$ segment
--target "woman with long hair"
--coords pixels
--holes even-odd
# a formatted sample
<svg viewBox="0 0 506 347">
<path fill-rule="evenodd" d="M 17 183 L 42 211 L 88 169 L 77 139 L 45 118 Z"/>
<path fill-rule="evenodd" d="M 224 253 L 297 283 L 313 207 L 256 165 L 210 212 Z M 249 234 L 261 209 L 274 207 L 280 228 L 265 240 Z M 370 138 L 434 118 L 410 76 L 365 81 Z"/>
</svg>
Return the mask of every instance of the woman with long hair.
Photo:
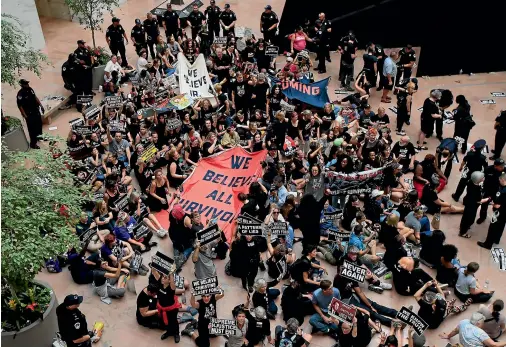
<svg viewBox="0 0 506 347">
<path fill-rule="evenodd" d="M 168 151 L 166 155 L 168 159 L 168 163 L 167 165 L 168 169 L 168 173 L 167 177 L 168 181 L 168 185 L 171 184 L 169 186 L 177 189 L 184 181 L 188 176 L 187 174 L 184 174 L 179 162 L 180 155 L 176 148 L 173 148 Z"/>
</svg>

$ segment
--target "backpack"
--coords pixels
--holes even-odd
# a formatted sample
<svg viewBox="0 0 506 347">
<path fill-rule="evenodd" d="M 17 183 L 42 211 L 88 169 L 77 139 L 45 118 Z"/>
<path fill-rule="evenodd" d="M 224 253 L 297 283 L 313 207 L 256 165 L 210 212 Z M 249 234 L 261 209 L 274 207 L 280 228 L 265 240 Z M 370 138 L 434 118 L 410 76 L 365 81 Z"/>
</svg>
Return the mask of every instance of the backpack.
<svg viewBox="0 0 506 347">
<path fill-rule="evenodd" d="M 279 347 L 293 347 L 294 345 L 295 340 L 297 336 L 296 334 L 290 337 L 287 336 L 287 330 L 286 330 L 282 332 L 279 344 Z"/>
<path fill-rule="evenodd" d="M 59 263 L 58 259 L 56 259 L 50 258 L 45 264 L 45 266 L 48 272 L 53 273 L 58 273 L 62 272 L 62 269 Z"/>
</svg>

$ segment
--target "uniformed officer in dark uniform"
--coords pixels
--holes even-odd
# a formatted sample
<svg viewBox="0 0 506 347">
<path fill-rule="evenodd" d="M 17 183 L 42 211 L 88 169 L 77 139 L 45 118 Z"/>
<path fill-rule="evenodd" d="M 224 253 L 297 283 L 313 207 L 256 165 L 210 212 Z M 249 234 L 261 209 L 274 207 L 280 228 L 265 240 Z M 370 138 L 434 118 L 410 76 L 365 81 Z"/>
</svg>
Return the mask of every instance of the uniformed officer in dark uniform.
<svg viewBox="0 0 506 347">
<path fill-rule="evenodd" d="M 321 73 L 326 73 L 326 67 L 325 62 L 326 60 L 330 61 L 329 56 L 329 43 L 331 32 L 331 25 L 330 21 L 326 20 L 324 13 L 320 13 L 319 18 L 315 23 L 316 38 L 317 50 L 317 54 L 318 66 L 314 69 Z"/>
<path fill-rule="evenodd" d="M 175 36 L 174 37 L 177 42 L 177 38 L 178 32 L 180 28 L 180 22 L 179 15 L 175 12 L 172 9 L 172 8 L 171 3 L 167 4 L 167 10 L 164 14 L 163 19 L 163 24 L 166 36 L 167 42 L 169 42 L 171 36 Z"/>
<path fill-rule="evenodd" d="M 278 16 L 272 10 L 271 4 L 264 7 L 265 11 L 261 14 L 260 23 L 260 28 L 263 35 L 265 41 L 274 44 L 276 36 L 277 29 L 279 22 Z"/>
<path fill-rule="evenodd" d="M 495 154 L 489 158 L 493 160 L 500 157 L 503 149 L 506 143 L 506 110 L 502 110 L 500 114 L 495 120 L 494 128 L 496 132 L 494 148 L 491 152 Z"/>
<path fill-rule="evenodd" d="M 144 28 L 140 19 L 136 19 L 135 22 L 135 26 L 132 28 L 131 33 L 131 39 L 135 47 L 136 51 L 136 52 L 140 57 L 140 52 L 143 48 L 147 49 L 146 37 L 146 33 Z"/>
<path fill-rule="evenodd" d="M 93 333 L 89 331 L 85 315 L 79 310 L 79 305 L 83 302 L 83 297 L 76 294 L 66 295 L 63 303 L 57 307 L 56 312 L 60 333 L 62 338 L 66 343 L 68 347 L 90 347 L 93 339 Z"/>
<path fill-rule="evenodd" d="M 377 75 L 379 75 L 381 79 L 383 68 L 385 55 L 384 54 L 383 48 L 381 46 L 374 43 L 370 42 L 367 47 L 367 49 L 372 48 L 374 56 L 377 58 L 377 73 L 375 78 L 374 81 L 368 79 L 369 83 L 370 81 L 371 87 L 375 87 L 377 84 Z M 380 90 L 382 89 L 377 89 Z"/>
<path fill-rule="evenodd" d="M 145 19 L 143 23 L 145 31 L 147 35 L 147 45 L 152 59 L 156 58 L 156 51 L 155 47 L 157 38 L 160 33 L 159 28 L 158 22 L 155 16 L 151 15 L 153 14 L 149 12 L 147 14 L 147 19 Z"/>
<path fill-rule="evenodd" d="M 494 161 L 494 164 L 487 167 L 484 172 L 485 176 L 485 180 L 483 186 L 484 198 L 493 198 L 499 188 L 499 178 L 502 173 L 505 172 L 505 160 L 499 158 Z M 486 219 L 489 202 L 481 204 L 480 215 L 479 219 L 476 221 L 478 225 L 479 224 L 483 223 Z"/>
<path fill-rule="evenodd" d="M 211 0 L 210 2 L 210 6 L 208 6 L 204 12 L 204 13 L 207 18 L 207 22 L 209 35 L 211 42 L 213 42 L 215 36 L 220 36 L 220 19 L 221 9 L 217 6 L 215 4 L 215 0 Z"/>
<path fill-rule="evenodd" d="M 220 15 L 220 24 L 223 29 L 223 36 L 227 37 L 230 32 L 234 33 L 235 23 L 237 19 L 235 14 L 230 8 L 230 4 L 225 4 L 224 9 L 225 9 Z"/>
<path fill-rule="evenodd" d="M 107 28 L 106 35 L 106 39 L 111 51 L 113 55 L 117 55 L 119 51 L 122 59 L 122 67 L 127 67 L 128 65 L 126 56 L 125 39 L 128 45 L 128 39 L 125 31 L 119 23 L 120 19 L 115 16 L 112 20 L 112 24 Z"/>
<path fill-rule="evenodd" d="M 397 86 L 401 78 L 401 74 L 403 79 L 409 79 L 412 73 L 412 69 L 416 61 L 416 56 L 415 52 L 412 47 L 412 45 L 407 45 L 406 47 L 401 49 L 399 52 L 398 70 L 396 78 L 395 85 Z"/>
<path fill-rule="evenodd" d="M 493 244 L 499 244 L 503 233 L 505 229 L 506 225 L 506 173 L 503 173 L 499 178 L 499 189 L 493 198 L 493 204 L 492 215 L 490 224 L 486 240 L 483 242 L 480 241 L 476 243 L 481 247 L 488 249 L 492 248 Z"/>
<path fill-rule="evenodd" d="M 455 192 L 451 197 L 457 202 L 464 191 L 464 190 L 473 172 L 478 171 L 483 171 L 487 166 L 487 160 L 485 156 L 481 153 L 486 144 L 485 140 L 481 139 L 481 140 L 476 141 L 471 149 L 462 160 L 461 167 L 460 165 L 459 171 L 462 172 L 461 177 Z"/>
<path fill-rule="evenodd" d="M 339 79 L 341 82 L 341 87 L 353 90 L 350 86 L 350 82 L 353 81 L 354 71 L 354 61 L 356 56 L 356 52 L 358 48 L 358 42 L 352 30 L 350 30 L 346 36 L 342 37 L 338 46 L 338 50 L 341 55 L 341 59 L 339 75 Z"/>
<path fill-rule="evenodd" d="M 187 19 L 189 24 L 191 28 L 192 38 L 193 39 L 195 40 L 197 38 L 198 34 L 202 27 L 206 22 L 206 18 L 204 14 L 200 11 L 198 5 L 193 5 L 193 10 L 189 15 Z"/>
<path fill-rule="evenodd" d="M 40 101 L 35 94 L 34 90 L 29 85 L 29 81 L 22 79 L 19 82 L 22 88 L 17 92 L 17 104 L 20 111 L 27 124 L 30 140 L 30 148 L 37 149 L 41 148 L 37 144 L 38 138 L 42 133 L 42 115 L 45 111 Z"/>
<path fill-rule="evenodd" d="M 76 81 L 77 83 L 77 94 L 92 95 L 92 66 L 94 62 L 94 59 L 89 53 L 85 46 L 85 41 L 81 40 L 77 40 L 78 48 L 74 52 L 76 59 L 79 64 L 76 69 L 77 77 Z"/>
<path fill-rule="evenodd" d="M 478 209 L 482 203 L 486 203 L 486 201 L 483 197 L 483 191 L 481 185 L 484 179 L 484 173 L 480 171 L 473 172 L 469 181 L 467 185 L 466 194 L 463 199 L 464 211 L 462 215 L 460 225 L 459 236 L 468 238 L 471 236 L 467 233 L 473 224 L 474 224 Z"/>
</svg>

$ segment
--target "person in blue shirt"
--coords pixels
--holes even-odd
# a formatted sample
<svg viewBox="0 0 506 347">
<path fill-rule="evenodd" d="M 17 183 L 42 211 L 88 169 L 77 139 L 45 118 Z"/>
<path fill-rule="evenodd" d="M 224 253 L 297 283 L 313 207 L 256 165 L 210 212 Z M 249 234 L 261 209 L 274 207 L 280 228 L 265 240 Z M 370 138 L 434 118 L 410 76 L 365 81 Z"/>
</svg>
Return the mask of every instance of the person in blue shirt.
<svg viewBox="0 0 506 347">
<path fill-rule="evenodd" d="M 339 230 L 338 226 L 336 226 L 334 221 L 330 220 L 325 220 L 324 215 L 324 213 L 328 213 L 335 212 L 337 209 L 330 205 L 329 201 L 327 200 L 324 205 L 324 207 L 322 211 L 321 210 L 320 225 L 320 235 L 325 236 L 329 235 L 328 234 L 328 230 L 330 230 L 338 232 Z"/>
<path fill-rule="evenodd" d="M 328 310 L 329 305 L 333 298 L 340 299 L 340 294 L 338 289 L 332 286 L 332 282 L 328 280 L 322 280 L 320 283 L 320 288 L 313 292 L 312 302 L 316 313 L 311 316 L 309 322 L 313 328 L 313 332 L 320 331 L 328 335 L 337 340 L 337 334 L 338 326 L 333 318 L 329 315 Z"/>
<path fill-rule="evenodd" d="M 382 258 L 376 255 L 376 242 L 374 238 L 378 235 L 376 233 L 372 233 L 369 237 L 364 237 L 363 232 L 363 226 L 360 224 L 355 226 L 353 231 L 350 235 L 350 239 L 348 243 L 348 247 L 353 246 L 357 247 L 359 251 L 358 254 L 361 262 L 369 268 L 372 268 L 373 265 L 379 262 Z"/>
<path fill-rule="evenodd" d="M 133 237 L 133 230 L 136 226 L 137 222 L 134 218 L 130 216 L 125 212 L 120 212 L 115 226 L 113 232 L 117 239 L 123 241 L 127 242 L 131 244 L 133 249 L 142 252 L 146 252 L 150 250 L 153 245 L 154 247 L 157 243 L 153 242 L 149 242 L 154 234 L 150 231 L 144 236 L 141 239 L 137 240 Z"/>
<path fill-rule="evenodd" d="M 271 187 L 269 198 L 270 202 L 275 204 L 280 208 L 285 204 L 286 198 L 288 194 L 288 190 L 286 188 L 283 183 L 283 178 L 280 176 L 276 176 L 273 181 L 273 183 Z"/>
</svg>

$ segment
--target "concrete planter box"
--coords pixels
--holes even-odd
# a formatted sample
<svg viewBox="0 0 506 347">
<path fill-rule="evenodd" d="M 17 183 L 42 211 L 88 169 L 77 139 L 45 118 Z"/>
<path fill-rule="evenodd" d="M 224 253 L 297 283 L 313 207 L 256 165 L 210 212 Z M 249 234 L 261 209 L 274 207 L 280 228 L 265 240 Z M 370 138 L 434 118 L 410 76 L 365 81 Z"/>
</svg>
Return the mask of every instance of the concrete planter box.
<svg viewBox="0 0 506 347">
<path fill-rule="evenodd" d="M 6 145 L 8 149 L 14 152 L 27 151 L 29 147 L 29 143 L 22 127 L 18 128 L 11 132 L 2 136 L 2 142 Z M 1 156 L 2 160 L 5 160 L 5 154 L 2 152 Z"/>
<path fill-rule="evenodd" d="M 94 67 L 92 73 L 92 89 L 96 90 L 100 87 L 99 86 L 104 84 L 104 77 L 105 65 L 99 65 L 101 66 Z"/>
<path fill-rule="evenodd" d="M 51 300 L 48 308 L 43 316 L 43 320 L 39 320 L 17 332 L 2 332 L 1 339 L 2 347 L 28 347 L 26 346 L 48 347 L 52 346 L 53 340 L 58 329 L 56 310 L 58 303 L 57 299 L 52 289 L 49 284 L 44 282 L 35 280 L 34 282 L 51 290 Z"/>
</svg>

